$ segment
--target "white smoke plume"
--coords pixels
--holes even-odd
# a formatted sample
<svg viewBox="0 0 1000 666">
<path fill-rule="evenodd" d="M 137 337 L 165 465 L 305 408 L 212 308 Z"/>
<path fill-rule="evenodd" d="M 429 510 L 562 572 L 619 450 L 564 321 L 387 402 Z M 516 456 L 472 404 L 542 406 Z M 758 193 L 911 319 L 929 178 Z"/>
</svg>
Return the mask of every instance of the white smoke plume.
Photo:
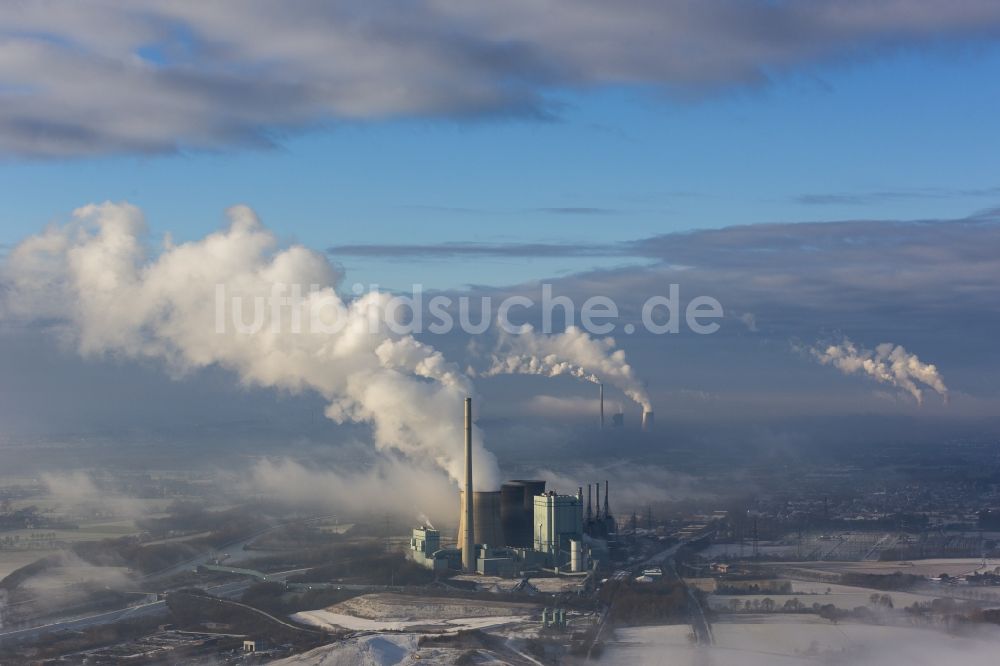
<svg viewBox="0 0 1000 666">
<path fill-rule="evenodd" d="M 138 518 L 148 513 L 147 505 L 143 500 L 125 495 L 103 484 L 99 485 L 91 474 L 84 471 L 79 470 L 70 472 L 62 472 L 42 473 L 39 478 L 41 482 L 47 489 L 49 498 L 57 503 L 61 511 L 74 513 L 76 515 L 93 511 L 109 512 L 118 517 L 127 518 Z"/>
<path fill-rule="evenodd" d="M 864 374 L 880 382 L 902 389 L 908 393 L 920 404 L 924 398 L 921 385 L 931 388 L 947 402 L 948 390 L 935 365 L 922 362 L 916 355 L 908 352 L 904 347 L 890 343 L 883 343 L 870 350 L 858 347 L 847 338 L 841 342 L 823 347 L 814 347 L 810 352 L 821 364 L 834 366 L 845 374 Z"/>
<path fill-rule="evenodd" d="M 328 401 L 328 418 L 372 423 L 375 445 L 381 450 L 395 450 L 415 460 L 432 461 L 458 483 L 463 476 L 462 399 L 473 392 L 470 380 L 433 348 L 380 326 L 373 330 L 372 320 L 382 321 L 390 295 L 372 292 L 347 301 L 334 290 L 341 277 L 322 254 L 297 245 L 282 248 L 249 207 L 238 206 L 228 209 L 229 227 L 196 241 L 180 244 L 166 243 L 157 251 L 149 251 L 142 212 L 132 204 L 108 202 L 76 209 L 70 222 L 29 238 L 10 251 L 2 268 L 5 317 L 62 322 L 64 335 L 84 356 L 105 355 L 163 360 L 175 374 L 214 365 L 234 371 L 244 383 L 292 391 L 316 390 Z M 487 490 L 500 481 L 494 456 L 484 449 L 478 427 L 474 433 L 477 487 Z M 245 324 L 247 305 L 270 304 L 276 291 L 301 285 L 302 298 L 285 303 L 282 308 L 252 307 L 254 328 Z M 220 290 L 233 305 L 233 319 L 220 331 L 218 304 Z M 328 328 L 305 326 L 312 321 L 322 322 Z"/>
<path fill-rule="evenodd" d="M 420 512 L 417 516 L 418 524 L 427 526 L 435 530 L 434 525 L 430 518 L 424 513 Z"/>
<path fill-rule="evenodd" d="M 259 460 L 252 468 L 245 491 L 254 495 L 261 493 L 273 499 L 293 505 L 327 509 L 348 516 L 370 516 L 373 511 L 397 513 L 401 510 L 418 512 L 421 524 L 430 524 L 432 516 L 443 524 L 453 524 L 457 515 L 458 497 L 446 475 L 439 470 L 401 460 L 394 456 L 384 456 L 375 466 L 363 471 L 339 471 L 331 469 L 317 469 L 288 458 Z"/>
<path fill-rule="evenodd" d="M 569 327 L 562 333 L 548 335 L 536 333 L 530 325 L 524 325 L 517 334 L 501 333 L 491 367 L 483 374 L 490 376 L 505 374 L 518 374 L 539 375 L 552 377 L 565 375 L 596 383 L 604 382 L 616 386 L 647 411 L 652 411 L 651 401 L 645 388 L 630 365 L 626 361 L 624 350 L 615 349 L 615 340 L 610 337 L 595 339 L 578 327 Z"/>
</svg>

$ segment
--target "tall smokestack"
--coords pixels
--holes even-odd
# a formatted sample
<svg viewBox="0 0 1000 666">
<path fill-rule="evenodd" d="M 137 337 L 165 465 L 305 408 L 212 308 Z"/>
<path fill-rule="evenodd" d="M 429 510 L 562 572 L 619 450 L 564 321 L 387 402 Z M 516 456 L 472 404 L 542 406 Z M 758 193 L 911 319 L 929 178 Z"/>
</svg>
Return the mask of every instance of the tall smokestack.
<svg viewBox="0 0 1000 666">
<path fill-rule="evenodd" d="M 600 426 L 603 431 L 605 425 L 604 404 L 604 392 L 603 383 L 599 383 L 600 407 Z"/>
<path fill-rule="evenodd" d="M 652 431 L 654 426 L 654 411 L 643 411 L 642 418 L 642 430 L 646 432 Z"/>
<path fill-rule="evenodd" d="M 610 518 L 609 501 L 609 493 L 608 482 L 606 479 L 605 484 L 604 512 L 605 519 Z"/>
<path fill-rule="evenodd" d="M 473 572 L 476 568 L 475 557 L 473 503 L 473 477 L 472 454 L 472 398 L 466 398 L 464 405 L 465 439 L 465 476 L 464 509 L 465 524 L 464 537 L 462 546 L 462 561 L 463 569 L 467 572 Z"/>
<path fill-rule="evenodd" d="M 600 502 L 601 503 L 600 497 L 601 495 L 600 482 L 596 482 L 596 519 L 600 521 L 601 514 Z"/>
<path fill-rule="evenodd" d="M 587 485 L 587 499 L 586 518 L 586 522 L 589 523 L 593 520 L 591 483 Z"/>
</svg>

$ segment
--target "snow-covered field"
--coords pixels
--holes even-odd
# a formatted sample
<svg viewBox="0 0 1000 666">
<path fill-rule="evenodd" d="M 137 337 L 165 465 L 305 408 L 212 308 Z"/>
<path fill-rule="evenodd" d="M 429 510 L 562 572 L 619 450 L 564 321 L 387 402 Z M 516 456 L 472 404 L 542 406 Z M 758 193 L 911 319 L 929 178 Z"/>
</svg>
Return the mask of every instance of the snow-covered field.
<svg viewBox="0 0 1000 666">
<path fill-rule="evenodd" d="M 730 544 L 724 543 L 715 543 L 700 551 L 700 556 L 708 560 L 712 560 L 716 558 L 726 558 L 749 557 L 752 552 L 752 547 L 746 544 L 742 546 L 737 543 Z M 776 556 L 790 556 L 796 553 L 795 545 L 775 544 L 760 544 L 758 548 L 761 557 Z"/>
<path fill-rule="evenodd" d="M 447 647 L 419 647 L 419 639 L 429 633 L 453 635 L 460 630 L 504 628 L 499 631 L 506 642 L 506 650 L 516 652 L 524 639 L 537 636 L 538 623 L 535 606 L 531 604 L 433 597 L 419 597 L 396 594 L 373 594 L 357 597 L 324 609 L 296 613 L 291 618 L 303 623 L 328 629 L 341 628 L 353 631 L 381 632 L 373 635 L 358 636 L 322 647 L 277 663 L 292 665 L 347 666 L 389 666 L 417 664 L 446 664 L 467 663 L 469 650 L 459 645 Z M 478 649 L 475 663 L 508 663 L 495 660 L 491 653 Z"/>
<path fill-rule="evenodd" d="M 388 631 L 403 631 L 417 627 L 438 627 L 450 630 L 493 627 L 501 625 L 529 621 L 537 608 L 532 604 L 439 597 L 420 597 L 388 593 L 363 595 L 323 609 L 299 612 L 291 616 L 294 620 L 322 628 L 339 627 L 352 630 Z"/>
<path fill-rule="evenodd" d="M 531 619 L 531 615 L 517 616 L 507 615 L 464 618 L 405 620 L 375 620 L 323 610 L 297 612 L 290 617 L 301 623 L 326 629 L 332 629 L 338 627 L 350 630 L 377 631 L 403 631 L 417 627 L 438 628 L 449 630 L 476 629 L 485 629 L 513 623 L 526 622 Z"/>
<path fill-rule="evenodd" d="M 868 606 L 871 594 L 887 594 L 891 597 L 894 607 L 899 608 L 911 605 L 916 602 L 928 602 L 946 594 L 929 595 L 904 592 L 884 591 L 873 589 L 809 581 L 792 580 L 793 592 L 789 594 L 770 594 L 736 595 L 712 594 L 709 598 L 709 605 L 715 609 L 728 610 L 733 599 L 742 602 L 771 598 L 779 608 L 789 599 L 797 599 L 809 608 L 815 603 L 823 605 L 832 604 L 838 608 L 848 610 L 861 606 Z"/>
<path fill-rule="evenodd" d="M 432 655 L 418 652 L 417 644 L 419 636 L 415 634 L 398 634 L 386 636 L 363 636 L 340 643 L 320 647 L 305 653 L 272 663 L 287 666 L 302 666 L 307 664 L 311 666 L 391 666 L 408 664 L 449 663 L 443 660 L 426 661 Z"/>
<path fill-rule="evenodd" d="M 906 561 L 827 562 L 794 563 L 793 566 L 840 573 L 849 572 L 879 574 L 901 573 L 932 577 L 945 573 L 951 576 L 960 576 L 979 571 L 991 571 L 1000 565 L 1000 560 L 989 559 L 985 562 L 979 558 L 942 558 Z"/>
<path fill-rule="evenodd" d="M 459 646 L 449 647 L 419 645 L 420 636 L 416 634 L 389 634 L 357 637 L 341 642 L 319 647 L 308 652 L 271 663 L 283 666 L 413 666 L 428 665 L 443 666 L 463 664 L 493 665 L 498 666 L 510 663 L 489 650 L 476 649 L 472 657 L 468 647 Z M 508 643 L 512 651 L 520 655 L 516 663 L 539 663 Z"/>
<path fill-rule="evenodd" d="M 375 593 L 355 597 L 325 609 L 332 611 L 375 620 L 433 620 L 449 618 L 531 614 L 538 607 L 534 604 L 488 600 L 481 600 L 446 597 L 418 596 L 389 593 Z"/>
<path fill-rule="evenodd" d="M 884 666 L 941 666 L 955 664 L 966 666 L 983 666 L 995 664 L 1000 653 L 1000 643 L 984 638 L 959 638 L 935 631 L 904 627 L 888 627 L 847 623 L 833 624 L 812 616 L 742 616 L 738 622 L 722 622 L 712 625 L 717 645 L 708 648 L 691 645 L 689 627 L 681 625 L 629 628 L 616 631 L 616 639 L 605 648 L 601 663 L 612 664 L 682 666 L 708 664 L 715 666 L 774 666 L 815 663 Z"/>
</svg>

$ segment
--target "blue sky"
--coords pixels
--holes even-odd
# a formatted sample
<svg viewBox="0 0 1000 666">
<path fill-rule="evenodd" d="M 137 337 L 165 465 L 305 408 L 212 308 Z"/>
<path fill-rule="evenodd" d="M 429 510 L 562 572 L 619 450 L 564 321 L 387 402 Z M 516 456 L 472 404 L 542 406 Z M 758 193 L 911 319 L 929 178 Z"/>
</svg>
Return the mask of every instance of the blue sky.
<svg viewBox="0 0 1000 666">
<path fill-rule="evenodd" d="M 164 393 L 162 419 L 176 418 L 171 404 L 190 404 L 187 388 L 115 365 L 123 355 L 177 360 L 246 378 L 247 367 L 185 346 L 154 326 L 172 307 L 122 307 L 113 318 L 103 303 L 88 310 L 78 300 L 133 277 L 134 256 L 107 268 L 100 258 L 70 276 L 66 249 L 83 241 L 65 230 L 19 254 L 10 248 L 90 202 L 128 201 L 142 210 L 151 232 L 149 243 L 195 241 L 224 226 L 228 207 L 247 203 L 285 247 L 296 243 L 323 252 L 346 269 L 346 293 L 351 283 L 536 296 L 540 279 L 573 296 L 610 295 L 634 321 L 645 299 L 677 281 L 685 293 L 716 296 L 727 310 L 722 332 L 714 336 L 620 337 L 619 342 L 666 419 L 771 418 L 773 422 L 864 413 L 978 423 L 1000 412 L 997 302 L 1000 297 L 1000 4 L 990 0 L 550 0 L 542 12 L 535 3 L 439 2 L 219 0 L 209 3 L 144 0 L 141 12 L 126 4 L 0 3 L 0 192 L 3 196 L 0 280 L 0 419 L 34 426 L 118 413 L 119 385 Z M 543 382 L 475 377 L 497 415 L 516 420 L 548 397 L 586 422 L 592 393 L 568 379 Z M 855 362 L 877 357 L 880 348 L 945 382 L 922 403 L 898 380 L 859 375 Z M 43 363 L 36 330 L 51 325 L 65 342 L 108 335 L 108 355 Z M 459 368 L 480 367 L 496 343 L 455 335 L 429 341 Z M 97 227 L 130 231 L 98 245 L 112 255 L 131 244 L 130 207 L 109 207 L 87 217 Z M 203 274 L 195 264 L 151 286 L 180 312 L 194 300 L 170 290 Z M 327 275 L 317 256 L 300 252 L 295 275 Z M 209 387 L 241 413 L 255 415 L 259 404 Z M 268 275 L 269 254 L 235 277 Z M 85 397 L 75 389 L 92 370 L 99 379 Z M 54 407 L 37 398 L 63 390 Z"/>
<path fill-rule="evenodd" d="M 193 239 L 222 224 L 226 206 L 249 203 L 281 237 L 315 247 L 386 242 L 417 243 L 450 241 L 603 242 L 635 239 L 667 232 L 772 221 L 947 218 L 965 215 L 1000 202 L 1000 133 L 995 131 L 1000 101 L 1000 45 L 978 44 L 892 54 L 872 61 L 833 64 L 775 77 L 767 86 L 745 86 L 680 98 L 646 88 L 617 86 L 557 94 L 559 119 L 524 119 L 349 121 L 283 138 L 275 149 L 236 148 L 223 151 L 188 150 L 174 155 L 80 157 L 60 160 L 8 159 L 0 165 L 6 211 L 0 242 L 12 244 L 88 201 L 127 200 L 143 207 L 154 235 L 169 231 L 177 241 Z M 466 264 L 345 259 L 349 279 L 400 288 L 416 281 L 435 287 L 453 287 L 469 282 L 500 284 L 620 263 L 621 259 L 478 260 L 472 277 Z"/>
</svg>

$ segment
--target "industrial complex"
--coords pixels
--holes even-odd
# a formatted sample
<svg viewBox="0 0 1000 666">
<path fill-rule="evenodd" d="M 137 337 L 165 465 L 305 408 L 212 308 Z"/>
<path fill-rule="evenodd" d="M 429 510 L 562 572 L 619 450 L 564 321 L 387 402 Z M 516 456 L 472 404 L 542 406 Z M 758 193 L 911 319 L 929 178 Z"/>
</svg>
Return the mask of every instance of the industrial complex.
<svg viewBox="0 0 1000 666">
<path fill-rule="evenodd" d="M 413 529 L 410 541 L 410 557 L 416 562 L 438 572 L 455 570 L 486 575 L 511 577 L 534 571 L 547 571 L 559 574 L 584 574 L 590 570 L 609 566 L 617 544 L 616 522 L 611 514 L 608 481 L 604 481 L 603 505 L 600 482 L 587 485 L 586 499 L 581 485 L 575 494 L 564 494 L 546 487 L 546 480 L 509 480 L 498 490 L 478 491 L 474 488 L 472 470 L 472 400 L 468 397 L 465 401 L 465 489 L 460 491 L 458 531 L 454 547 L 444 547 L 440 531 L 429 525 L 421 525 Z M 644 411 L 643 428 L 652 428 L 652 412 Z M 603 426 L 604 407 L 602 385 L 600 411 Z"/>
<path fill-rule="evenodd" d="M 759 655 L 750 632 L 785 627 L 787 663 L 855 663 L 857 652 L 843 647 L 846 634 L 874 630 L 906 633 L 948 631 L 948 641 L 1000 632 L 1000 486 L 968 483 L 981 467 L 981 480 L 996 478 L 996 446 L 971 443 L 949 450 L 960 463 L 942 470 L 940 454 L 904 447 L 865 453 L 899 459 L 889 483 L 882 467 L 797 462 L 795 467 L 762 466 L 736 474 L 718 448 L 669 451 L 683 474 L 698 472 L 700 495 L 675 501 L 648 499 L 652 482 L 670 492 L 677 476 L 645 478 L 637 466 L 596 483 L 593 471 L 571 476 L 565 449 L 544 450 L 548 458 L 518 458 L 516 471 L 472 477 L 480 462 L 471 401 L 448 403 L 464 409 L 466 429 L 450 441 L 461 487 L 445 493 L 444 514 L 452 525 L 412 524 L 412 505 L 382 521 L 373 520 L 374 505 L 331 512 L 329 503 L 304 512 L 301 505 L 217 493 L 216 476 L 119 472 L 122 487 L 134 488 L 149 513 L 127 535 L 115 536 L 121 503 L 99 507 L 67 503 L 42 486 L 6 485 L 0 548 L 10 569 L 0 582 L 0 663 L 343 664 L 507 664 L 514 666 L 597 663 L 624 664 L 695 663 L 660 654 L 738 654 L 742 646 Z M 642 420 L 631 418 L 632 433 L 609 431 L 594 440 L 622 443 L 653 422 L 646 408 Z M 651 658 L 636 658 L 637 645 L 655 631 Z M 71 541 L 93 530 L 102 530 L 100 540 Z M 592 429 L 601 416 L 595 399 Z M 643 443 L 663 444 L 655 433 Z M 914 494 L 914 475 L 925 492 Z M 969 663 L 959 656 L 941 663 Z"/>
</svg>

